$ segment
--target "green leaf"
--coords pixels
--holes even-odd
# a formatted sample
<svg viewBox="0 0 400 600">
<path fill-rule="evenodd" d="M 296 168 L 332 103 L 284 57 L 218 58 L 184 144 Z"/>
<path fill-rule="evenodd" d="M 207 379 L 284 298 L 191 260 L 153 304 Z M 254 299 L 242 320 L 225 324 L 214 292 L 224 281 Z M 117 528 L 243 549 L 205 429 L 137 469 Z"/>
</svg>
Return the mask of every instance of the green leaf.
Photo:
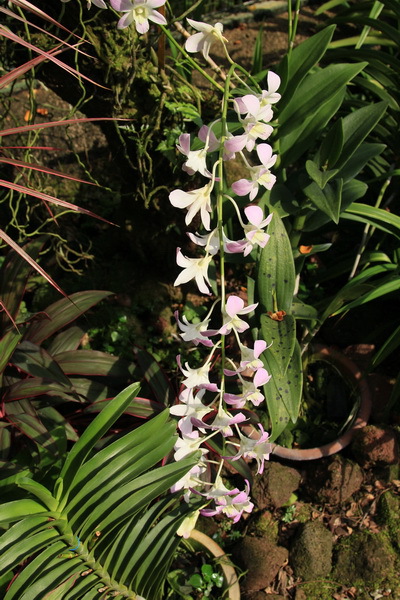
<svg viewBox="0 0 400 600">
<path fill-rule="evenodd" d="M 87 310 L 105 298 L 111 295 L 111 292 L 107 291 L 90 290 L 90 291 L 77 292 L 68 297 L 60 300 L 47 307 L 44 312 L 45 317 L 32 322 L 26 333 L 26 339 L 36 344 L 39 344 L 66 325 L 75 320 Z"/>
<path fill-rule="evenodd" d="M 321 69 L 310 75 L 303 81 L 296 93 L 292 98 L 288 105 L 280 112 L 279 123 L 279 136 L 282 137 L 291 132 L 317 111 L 322 106 L 333 99 L 347 84 L 354 77 L 366 67 L 366 62 L 353 64 L 333 64 Z"/>
<path fill-rule="evenodd" d="M 352 203 L 343 215 L 343 217 L 353 219 L 364 223 L 368 223 L 386 232 L 393 234 L 396 238 L 400 239 L 400 216 L 394 214 L 382 209 L 359 203 Z"/>
<path fill-rule="evenodd" d="M 282 97 L 280 101 L 281 111 L 290 102 L 296 90 L 304 78 L 323 56 L 332 38 L 336 26 L 330 26 L 323 29 L 300 44 L 292 51 L 290 57 L 286 56 L 276 71 L 283 77 L 287 73 L 281 89 Z"/>
<path fill-rule="evenodd" d="M 8 402 L 6 406 L 8 420 L 17 428 L 30 438 L 37 444 L 45 449 L 56 457 L 59 453 L 59 449 L 55 440 L 30 401 L 26 399 L 22 399 L 17 401 Z"/>
<path fill-rule="evenodd" d="M 332 126 L 325 137 L 320 147 L 319 154 L 319 166 L 324 167 L 329 169 L 338 159 L 342 151 L 343 145 L 343 122 L 340 117 Z"/>
<path fill-rule="evenodd" d="M 343 87 L 327 102 L 323 105 L 310 112 L 309 116 L 294 129 L 289 131 L 286 135 L 280 138 L 281 166 L 287 166 L 293 163 L 309 149 L 315 146 L 316 140 L 325 128 L 327 123 L 334 117 L 342 103 L 345 93 L 345 88 Z"/>
<path fill-rule="evenodd" d="M 385 150 L 386 146 L 384 144 L 372 143 L 365 143 L 365 142 L 360 145 L 338 173 L 338 177 L 342 178 L 346 183 L 349 182 L 351 183 L 370 160 L 381 154 Z"/>
<path fill-rule="evenodd" d="M 324 189 L 322 189 L 314 182 L 305 187 L 303 190 L 306 195 L 316 207 L 328 216 L 337 224 L 339 220 L 339 216 L 341 211 L 341 206 L 343 182 L 341 178 L 325 185 Z"/>
<path fill-rule="evenodd" d="M 264 385 L 264 393 L 271 424 L 271 441 L 276 440 L 289 423 L 290 421 L 295 422 L 298 416 L 302 397 L 303 381 L 303 375 L 300 346 L 296 340 L 291 359 L 284 376 L 280 375 L 281 369 L 275 372 L 274 370 L 276 362 L 272 360 L 270 365 L 268 350 L 263 353 L 262 357 L 265 367 L 272 376 L 269 382 Z"/>
<path fill-rule="evenodd" d="M 39 532 L 23 536 L 18 540 L 14 542 L 12 546 L 2 554 L 2 558 L 0 566 L 0 575 L 6 574 L 8 572 L 13 568 L 26 560 L 31 556 L 44 548 L 48 547 L 50 543 L 54 542 L 60 535 L 54 528 L 50 527 L 48 522 L 47 528 Z"/>
<path fill-rule="evenodd" d="M 311 178 L 318 186 L 322 191 L 330 179 L 331 179 L 338 173 L 338 169 L 328 170 L 330 171 L 320 170 L 315 162 L 311 160 L 306 160 L 306 168 L 307 172 Z"/>
<path fill-rule="evenodd" d="M 73 447 L 66 459 L 60 475 L 64 480 L 64 488 L 63 495 L 67 493 L 80 467 L 88 454 L 92 449 L 97 441 L 103 436 L 124 411 L 131 401 L 132 398 L 136 396 L 140 388 L 140 384 L 134 382 L 124 390 L 114 399 L 113 403 L 108 404 L 103 410 L 86 429 L 79 440 Z"/>
<path fill-rule="evenodd" d="M 282 220 L 275 212 L 272 219 L 268 227 L 268 232 L 271 236 L 267 245 L 262 249 L 258 266 L 257 279 L 257 284 L 258 296 L 260 303 L 259 310 L 264 313 L 269 311 L 274 312 L 277 310 L 289 313 L 292 304 L 295 282 L 295 272 L 292 251 L 289 238 Z"/>
<path fill-rule="evenodd" d="M 339 169 L 345 165 L 366 137 L 376 125 L 382 117 L 386 110 L 387 106 L 387 102 L 382 102 L 375 104 L 370 104 L 355 111 L 343 118 L 343 148 L 340 157 L 333 163 L 329 166 Z"/>
<path fill-rule="evenodd" d="M 0 524 L 6 524 L 18 521 L 28 515 L 32 515 L 40 513 L 47 512 L 46 507 L 34 500 L 26 499 L 14 501 L 0 505 Z"/>
<path fill-rule="evenodd" d="M 167 406 L 172 405 L 175 399 L 175 395 L 170 382 L 160 367 L 160 366 L 151 354 L 137 347 L 134 348 L 134 353 L 139 365 L 143 372 L 143 376 L 153 392 L 157 401 Z"/>
<path fill-rule="evenodd" d="M 125 410 L 125 414 L 147 419 L 155 416 L 165 409 L 164 405 L 149 399 L 136 397 Z M 100 412 L 107 403 L 112 402 L 112 399 L 106 399 L 97 401 L 85 408 L 85 413 L 95 413 Z"/>
<path fill-rule="evenodd" d="M 16 482 L 18 486 L 27 491 L 38 498 L 49 510 L 49 511 L 56 512 L 58 507 L 58 503 L 48 490 L 48 489 L 41 484 L 29 478 L 22 476 L 17 478 Z"/>
<path fill-rule="evenodd" d="M 280 379 L 284 377 L 293 354 L 296 340 L 296 326 L 294 316 L 287 314 L 282 321 L 276 321 L 265 315 L 261 315 L 261 330 L 263 339 L 267 342 L 268 347 L 265 353 L 268 364 L 268 369 L 271 375 L 279 375 Z"/>
</svg>

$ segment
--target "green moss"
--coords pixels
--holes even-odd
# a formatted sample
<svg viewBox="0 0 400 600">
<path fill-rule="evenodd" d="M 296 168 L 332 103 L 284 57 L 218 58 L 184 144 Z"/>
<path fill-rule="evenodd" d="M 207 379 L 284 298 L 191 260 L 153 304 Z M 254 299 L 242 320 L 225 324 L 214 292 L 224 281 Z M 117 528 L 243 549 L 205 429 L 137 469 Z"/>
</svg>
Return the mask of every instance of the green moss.
<svg viewBox="0 0 400 600">
<path fill-rule="evenodd" d="M 369 592 L 373 592 L 379 589 L 392 589 L 393 598 L 397 598 L 396 594 L 400 589 L 399 585 L 398 570 L 399 559 L 385 532 L 373 533 L 369 531 L 361 531 L 339 541 L 335 548 L 336 558 L 336 564 L 332 574 L 334 579 L 344 585 L 351 585 Z"/>
<path fill-rule="evenodd" d="M 400 550 L 400 498 L 389 491 L 383 494 L 382 494 L 379 500 L 377 510 L 377 522 L 385 527 L 392 543 L 396 548 Z"/>
<path fill-rule="evenodd" d="M 327 580 L 315 580 L 317 581 L 307 582 L 299 585 L 297 589 L 296 596 L 296 600 L 299 598 L 299 600 L 332 600 L 332 595 L 337 591 L 338 587 L 337 583 L 332 582 Z"/>
<path fill-rule="evenodd" d="M 261 537 L 266 538 L 275 543 L 277 542 L 278 538 L 278 521 L 274 517 L 270 511 L 264 511 L 255 518 L 251 525 L 249 529 L 249 533 L 257 537 Z"/>
</svg>

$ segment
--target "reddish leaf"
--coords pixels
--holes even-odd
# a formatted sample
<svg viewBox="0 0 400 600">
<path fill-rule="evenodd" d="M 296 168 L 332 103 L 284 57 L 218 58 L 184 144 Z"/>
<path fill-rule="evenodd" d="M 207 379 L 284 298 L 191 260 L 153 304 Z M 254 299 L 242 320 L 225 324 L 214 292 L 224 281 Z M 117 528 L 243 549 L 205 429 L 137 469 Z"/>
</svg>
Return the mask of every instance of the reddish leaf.
<svg viewBox="0 0 400 600">
<path fill-rule="evenodd" d="M 54 356 L 60 366 L 66 374 L 70 375 L 74 374 L 78 375 L 93 376 L 107 376 L 120 379 L 127 380 L 137 377 L 137 373 L 134 365 L 126 360 L 99 351 L 89 350 L 76 350 L 59 353 Z"/>
<path fill-rule="evenodd" d="M 165 408 L 163 404 L 144 398 L 136 397 L 129 405 L 127 409 L 125 409 L 124 413 L 141 418 L 150 418 L 162 412 Z M 109 398 L 94 403 L 87 407 L 84 412 L 89 413 L 96 413 L 101 411 L 107 403 L 112 402 L 113 398 Z"/>
<path fill-rule="evenodd" d="M 38 414 L 29 401 L 25 400 L 18 401 L 7 403 L 7 418 L 11 423 L 36 443 L 55 455 L 59 453 L 57 443 L 42 422 Z"/>
<path fill-rule="evenodd" d="M 24 372 L 34 377 L 39 377 L 59 383 L 64 385 L 71 389 L 71 382 L 57 362 L 42 348 L 37 346 L 29 341 L 24 341 L 19 344 L 12 357 L 12 364 L 19 368 Z"/>
<path fill-rule="evenodd" d="M 49 354 L 52 355 L 65 351 L 78 349 L 83 338 L 85 334 L 84 330 L 77 326 L 71 326 L 66 330 L 59 333 L 51 342 L 48 348 Z"/>
<path fill-rule="evenodd" d="M 93 185 L 97 185 L 95 183 L 77 178 L 59 171 L 56 171 L 48 167 L 25 162 L 14 159 L 4 158 L 0 158 L 0 163 L 4 163 L 12 165 L 18 167 L 25 168 L 38 171 L 67 179 L 81 183 Z"/>
<path fill-rule="evenodd" d="M 0 341 L 0 373 L 2 378 L 3 372 L 22 337 L 22 334 L 15 329 L 10 329 Z"/>
<path fill-rule="evenodd" d="M 30 188 L 25 187 L 15 183 L 0 179 L 0 185 L 6 188 L 11 189 L 17 192 L 38 198 L 46 202 L 49 202 L 59 206 L 61 206 L 70 210 L 91 216 L 109 224 L 111 223 L 105 219 L 86 209 L 82 208 L 70 203 L 49 195 Z"/>
<path fill-rule="evenodd" d="M 33 321 L 26 332 L 25 339 L 37 344 L 39 344 L 66 325 L 75 320 L 90 308 L 111 294 L 111 292 L 107 291 L 89 290 L 75 293 L 54 303 L 45 309 L 46 318 Z"/>
<path fill-rule="evenodd" d="M 28 398 L 32 398 L 44 395 L 59 397 L 63 402 L 64 400 L 79 402 L 80 398 L 76 393 L 72 385 L 68 386 L 49 380 L 39 377 L 29 377 L 9 386 L 4 397 L 4 401 L 7 402 Z"/>
</svg>

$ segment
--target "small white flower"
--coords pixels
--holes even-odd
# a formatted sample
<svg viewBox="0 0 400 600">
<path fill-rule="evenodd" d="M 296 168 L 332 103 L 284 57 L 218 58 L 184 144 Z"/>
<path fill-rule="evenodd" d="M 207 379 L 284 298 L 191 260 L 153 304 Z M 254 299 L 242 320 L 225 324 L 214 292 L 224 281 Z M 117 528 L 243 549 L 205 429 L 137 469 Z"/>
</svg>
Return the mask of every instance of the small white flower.
<svg viewBox="0 0 400 600">
<path fill-rule="evenodd" d="M 203 187 L 188 192 L 178 189 L 170 193 L 169 200 L 174 207 L 183 209 L 187 207 L 188 211 L 185 220 L 186 225 L 190 224 L 197 213 L 200 212 L 201 221 L 205 229 L 209 231 L 210 229 L 210 214 L 212 210 L 210 194 L 213 188 L 214 182 L 212 181 Z"/>
<path fill-rule="evenodd" d="M 244 308 L 244 302 L 240 297 L 232 295 L 228 297 L 225 308 L 223 310 L 223 325 L 218 332 L 223 335 L 229 334 L 234 329 L 240 334 L 249 328 L 248 323 L 240 319 L 239 315 L 247 314 L 255 310 L 258 304 L 251 304 Z"/>
<path fill-rule="evenodd" d="M 223 27 L 222 23 L 216 23 L 214 27 L 203 22 L 195 21 L 191 19 L 187 19 L 188 23 L 199 32 L 189 37 L 185 43 L 185 48 L 187 52 L 194 53 L 201 51 L 205 59 L 207 60 L 209 56 L 209 52 L 212 44 L 217 41 L 223 43 L 223 44 L 229 40 L 222 36 Z"/>
<path fill-rule="evenodd" d="M 196 369 L 191 368 L 186 361 L 185 366 L 183 369 L 180 358 L 180 354 L 177 357 L 177 363 L 183 374 L 186 378 L 182 383 L 188 388 L 193 388 L 203 386 L 210 384 L 209 377 L 210 362 L 208 360 L 200 367 Z"/>
<path fill-rule="evenodd" d="M 213 256 L 208 254 L 201 258 L 186 258 L 181 252 L 180 248 L 177 249 L 177 264 L 183 268 L 183 271 L 179 274 L 174 283 L 174 287 L 188 282 L 194 278 L 200 292 L 204 294 L 210 295 L 210 291 L 206 284 L 206 281 L 211 288 L 211 284 L 208 277 L 208 268 Z"/>
<path fill-rule="evenodd" d="M 135 23 L 136 31 L 141 34 L 146 33 L 149 29 L 149 20 L 161 25 L 166 25 L 167 23 L 166 18 L 154 9 L 164 6 L 166 0 L 110 0 L 111 5 L 116 11 L 125 13 L 118 22 L 117 27 L 121 29 L 128 27 L 131 23 Z"/>
</svg>

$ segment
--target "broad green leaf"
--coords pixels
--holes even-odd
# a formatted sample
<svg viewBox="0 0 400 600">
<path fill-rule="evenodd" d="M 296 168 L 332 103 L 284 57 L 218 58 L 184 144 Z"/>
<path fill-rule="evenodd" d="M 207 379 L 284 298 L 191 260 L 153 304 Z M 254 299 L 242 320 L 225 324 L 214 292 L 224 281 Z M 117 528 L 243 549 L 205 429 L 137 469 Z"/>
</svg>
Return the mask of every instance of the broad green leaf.
<svg viewBox="0 0 400 600">
<path fill-rule="evenodd" d="M 48 547 L 49 544 L 60 538 L 60 534 L 53 528 L 48 526 L 48 528 L 37 533 L 34 533 L 28 536 L 23 536 L 2 554 L 0 568 L 0 575 L 3 575 L 16 566 L 20 564 L 44 548 Z"/>
<path fill-rule="evenodd" d="M 74 293 L 67 298 L 63 298 L 46 308 L 44 312 L 45 318 L 32 322 L 26 333 L 26 339 L 36 344 L 39 344 L 66 325 L 73 321 L 94 305 L 103 299 L 111 295 L 111 292 L 107 291 L 90 290 L 81 292 Z"/>
<path fill-rule="evenodd" d="M 22 476 L 17 479 L 17 485 L 23 489 L 29 492 L 33 495 L 37 497 L 49 510 L 53 512 L 57 511 L 58 503 L 48 490 L 47 488 L 33 479 Z"/>
<path fill-rule="evenodd" d="M 6 524 L 18 521 L 28 515 L 32 515 L 47 512 L 46 507 L 34 500 L 26 499 L 22 499 L 0 505 L 0 524 Z"/>
<path fill-rule="evenodd" d="M 298 300 L 293 302 L 292 307 L 291 313 L 296 319 L 303 320 L 318 320 L 318 312 L 315 307 L 306 304 Z"/>
<path fill-rule="evenodd" d="M 319 166 L 325 168 L 330 169 L 332 165 L 336 162 L 342 152 L 343 144 L 343 122 L 340 117 L 332 126 L 325 137 L 320 147 L 319 154 Z"/>
<path fill-rule="evenodd" d="M 383 283 L 374 283 L 374 287 L 356 299 L 349 303 L 344 305 L 339 309 L 332 314 L 334 315 L 338 315 L 351 309 L 356 308 L 385 295 L 398 291 L 400 288 L 400 277 L 398 276 L 390 280 Z"/>
<path fill-rule="evenodd" d="M 103 410 L 86 429 L 79 440 L 73 447 L 66 459 L 60 475 L 64 480 L 64 495 L 67 493 L 80 467 L 88 454 L 92 449 L 97 441 L 103 436 L 123 412 L 137 394 L 140 388 L 140 384 L 134 382 L 124 390 L 114 399 L 113 403 L 108 404 Z"/>
<path fill-rule="evenodd" d="M 282 110 L 291 100 L 294 95 L 295 91 L 304 78 L 323 56 L 332 38 L 336 26 L 330 26 L 323 29 L 300 44 L 292 51 L 290 57 L 286 56 L 276 71 L 283 77 L 286 71 L 287 77 L 283 82 L 281 94 L 280 106 Z"/>
<path fill-rule="evenodd" d="M 293 354 L 296 340 L 296 325 L 294 316 L 288 313 L 281 322 L 272 319 L 266 315 L 261 315 L 261 326 L 262 338 L 267 342 L 268 346 L 264 354 L 270 374 L 279 375 L 280 379 L 284 377 Z"/>
<path fill-rule="evenodd" d="M 19 540 L 30 536 L 30 535 L 49 527 L 49 520 L 47 515 L 45 516 L 37 515 L 39 516 L 32 515 L 34 516 L 29 516 L 21 520 L 13 525 L 0 536 L 0 553 L 3 557 L 3 553 L 19 541 Z"/>
<path fill-rule="evenodd" d="M 80 557 L 74 557 L 70 558 L 57 558 L 50 562 L 46 570 L 43 569 L 40 577 L 32 584 L 27 587 L 19 599 L 20 600 L 38 600 L 38 598 L 45 600 L 48 594 L 52 592 L 69 577 L 74 576 L 79 577 L 79 573 L 83 570 L 84 563 Z"/>
<path fill-rule="evenodd" d="M 339 169 L 345 165 L 363 141 L 379 121 L 385 112 L 387 107 L 387 102 L 380 102 L 380 103 L 368 105 L 350 113 L 343 119 L 343 148 L 340 156 L 336 162 L 329 166 Z"/>
<path fill-rule="evenodd" d="M 280 112 L 279 121 L 279 136 L 283 137 L 294 129 L 302 124 L 306 119 L 315 114 L 316 110 L 334 98 L 342 88 L 365 67 L 367 63 L 357 63 L 355 64 L 333 64 L 321 69 L 310 75 L 304 80 L 287 106 Z"/>
<path fill-rule="evenodd" d="M 352 218 L 361 222 L 370 224 L 386 232 L 391 233 L 400 239 L 400 216 L 389 212 L 383 209 L 370 206 L 365 204 L 357 203 L 352 203 L 347 209 L 345 213 L 341 216 L 345 218 Z"/>
<path fill-rule="evenodd" d="M 335 95 L 323 105 L 310 112 L 309 116 L 294 129 L 290 129 L 286 135 L 280 138 L 280 151 L 281 165 L 285 167 L 293 163 L 309 149 L 315 146 L 316 141 L 330 120 L 334 117 L 342 103 L 345 95 L 345 87 L 337 91 Z"/>
<path fill-rule="evenodd" d="M 320 170 L 315 162 L 311 160 L 306 160 L 306 168 L 307 172 L 311 178 L 318 186 L 322 191 L 329 180 L 333 178 L 338 172 L 337 168 L 329 171 L 325 170 Z"/>
<path fill-rule="evenodd" d="M 375 368 L 393 352 L 399 347 L 400 343 L 400 326 L 397 326 L 388 338 L 376 352 L 373 357 L 371 363 L 371 367 Z"/>
<path fill-rule="evenodd" d="M 291 308 L 295 283 L 295 272 L 292 251 L 289 238 L 282 220 L 275 212 L 272 219 L 268 227 L 268 232 L 271 236 L 267 245 L 262 249 L 258 266 L 257 281 L 257 285 L 258 297 L 260 302 L 259 309 L 262 312 L 269 312 L 284 311 L 289 314 Z"/>
<path fill-rule="evenodd" d="M 356 177 L 369 161 L 382 153 L 386 147 L 384 144 L 372 143 L 367 143 L 363 142 L 356 150 L 342 168 L 338 172 L 337 176 L 343 179 L 345 183 L 350 182 L 356 178 Z"/>
<path fill-rule="evenodd" d="M 314 181 L 302 190 L 314 205 L 328 216 L 337 224 L 339 220 L 339 216 L 341 211 L 341 206 L 343 182 L 343 179 L 337 179 L 328 184 L 322 190 Z"/>
<path fill-rule="evenodd" d="M 65 542 L 57 541 L 46 548 L 30 562 L 25 567 L 19 574 L 17 578 L 13 582 L 3 600 L 21 600 L 22 595 L 24 590 L 30 587 L 32 584 L 48 566 L 50 561 L 65 550 L 66 546 Z"/>
</svg>

